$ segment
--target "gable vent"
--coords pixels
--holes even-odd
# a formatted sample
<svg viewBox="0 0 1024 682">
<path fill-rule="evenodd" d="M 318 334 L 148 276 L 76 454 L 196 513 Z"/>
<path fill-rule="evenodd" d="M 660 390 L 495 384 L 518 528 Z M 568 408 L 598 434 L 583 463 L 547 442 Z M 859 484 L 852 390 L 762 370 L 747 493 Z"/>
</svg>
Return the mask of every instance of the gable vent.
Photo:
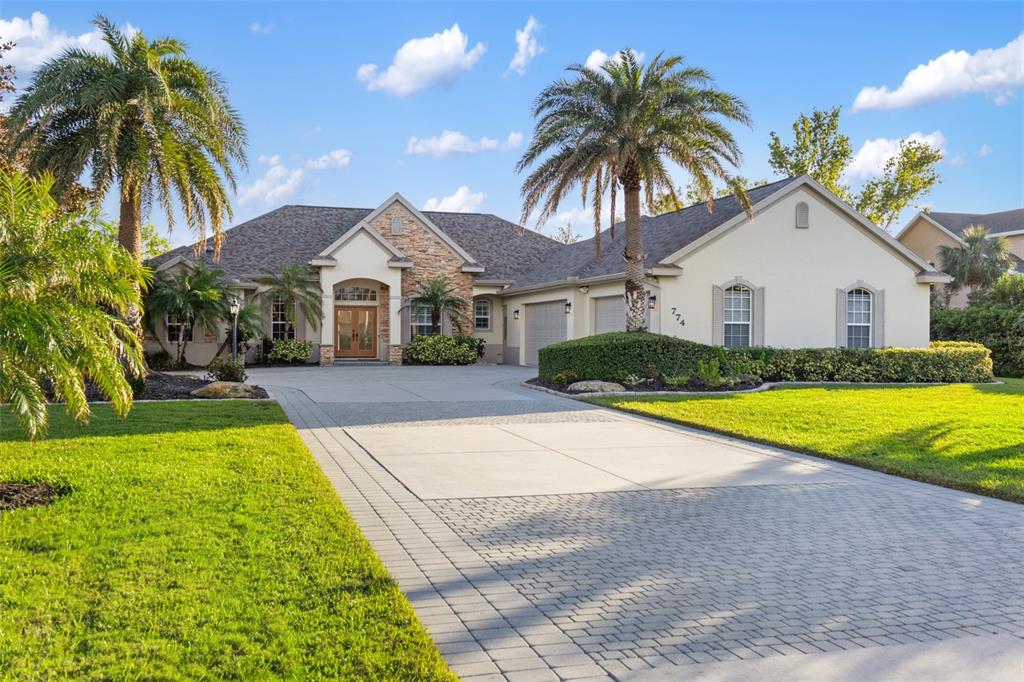
<svg viewBox="0 0 1024 682">
<path fill-rule="evenodd" d="M 392 217 L 390 225 L 390 231 L 392 235 L 400 235 L 402 232 L 402 221 L 400 217 Z"/>
<path fill-rule="evenodd" d="M 809 228 L 809 205 L 805 202 L 800 202 L 796 204 L 795 227 L 804 229 Z"/>
</svg>

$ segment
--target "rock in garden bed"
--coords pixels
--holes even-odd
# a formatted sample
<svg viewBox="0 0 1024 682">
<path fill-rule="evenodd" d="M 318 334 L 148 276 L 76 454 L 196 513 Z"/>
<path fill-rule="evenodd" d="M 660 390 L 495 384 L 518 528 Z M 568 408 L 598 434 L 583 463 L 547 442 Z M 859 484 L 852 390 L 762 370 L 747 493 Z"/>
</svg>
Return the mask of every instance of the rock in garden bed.
<svg viewBox="0 0 1024 682">
<path fill-rule="evenodd" d="M 203 398 L 238 398 L 261 399 L 268 397 L 267 391 L 258 386 L 244 384 L 247 395 L 194 395 L 194 392 L 216 383 L 231 383 L 229 382 L 213 382 L 209 380 L 186 374 L 171 374 L 162 372 L 152 371 L 148 375 L 143 393 L 135 399 L 150 400 L 171 400 Z M 106 399 L 95 387 L 87 386 L 87 396 L 90 401 L 105 401 Z"/>
<path fill-rule="evenodd" d="M 0 482 L 0 511 L 7 511 L 29 507 L 46 505 L 52 503 L 60 493 L 58 487 L 45 483 L 24 483 Z"/>
</svg>

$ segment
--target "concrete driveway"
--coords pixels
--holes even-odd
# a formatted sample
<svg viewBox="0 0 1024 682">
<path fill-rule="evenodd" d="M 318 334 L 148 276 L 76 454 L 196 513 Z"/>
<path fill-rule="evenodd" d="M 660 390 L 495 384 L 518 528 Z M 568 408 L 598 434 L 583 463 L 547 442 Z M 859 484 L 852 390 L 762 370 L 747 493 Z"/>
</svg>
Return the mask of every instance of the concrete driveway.
<svg viewBox="0 0 1024 682">
<path fill-rule="evenodd" d="M 252 370 L 252 379 L 278 398 L 353 514 L 412 602 L 453 668 L 466 679 L 807 679 L 1024 679 L 1024 510 L 1020 506 L 916 483 L 796 454 L 616 413 L 520 387 L 530 370 L 484 366 L 463 368 L 392 367 Z"/>
</svg>

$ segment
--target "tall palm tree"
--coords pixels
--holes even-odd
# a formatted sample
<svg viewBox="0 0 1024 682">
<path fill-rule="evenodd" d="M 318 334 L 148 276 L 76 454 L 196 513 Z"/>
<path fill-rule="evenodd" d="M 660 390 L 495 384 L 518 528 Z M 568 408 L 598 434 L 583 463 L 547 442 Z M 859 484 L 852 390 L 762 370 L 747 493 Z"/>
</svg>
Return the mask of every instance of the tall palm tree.
<svg viewBox="0 0 1024 682">
<path fill-rule="evenodd" d="M 298 264 L 289 264 L 281 268 L 279 272 L 265 271 L 264 275 L 255 278 L 256 283 L 268 287 L 258 295 L 264 309 L 268 314 L 274 300 L 281 299 L 286 302 L 285 309 L 286 320 L 295 323 L 295 306 L 292 304 L 297 303 L 307 321 L 317 330 L 323 317 L 322 308 L 322 292 L 318 282 L 310 278 L 310 270 Z"/>
<path fill-rule="evenodd" d="M 538 224 L 555 215 L 561 202 L 574 187 L 581 187 L 584 205 L 590 191 L 595 221 L 597 258 L 601 258 L 600 221 L 602 196 L 609 191 L 612 217 L 615 213 L 616 194 L 621 187 L 625 201 L 626 244 L 624 252 L 627 330 L 645 328 L 644 260 L 640 205 L 642 192 L 648 205 L 654 205 L 657 192 L 667 191 L 674 203 L 678 202 L 666 162 L 671 160 L 690 174 L 697 192 L 713 211 L 715 180 L 731 187 L 747 212 L 751 209 L 746 194 L 727 169 L 741 162 L 739 147 L 724 122 L 750 123 L 746 105 L 739 98 L 716 89 L 708 71 L 694 67 L 684 67 L 682 58 L 657 56 L 644 68 L 635 52 L 626 49 L 597 69 L 578 64 L 567 67 L 576 77 L 555 81 L 539 94 L 532 113 L 537 120 L 532 142 L 516 166 L 519 173 L 540 161 L 522 185 L 524 224 L 539 208 Z"/>
<path fill-rule="evenodd" d="M 46 389 L 79 421 L 85 421 L 90 414 L 85 388 L 86 379 L 109 399 L 118 414 L 125 415 L 132 405 L 133 390 L 128 376 L 141 377 L 144 371 L 141 339 L 120 318 L 128 308 L 140 305 L 139 283 L 144 281 L 147 273 L 133 257 L 111 243 L 83 213 L 62 211 L 51 194 L 54 180 L 48 173 L 35 180 L 15 169 L 0 170 L 0 403 L 7 403 L 30 438 L 44 434 L 47 422 Z"/>
<path fill-rule="evenodd" d="M 456 287 L 443 278 L 435 278 L 419 284 L 413 294 L 403 308 L 414 310 L 426 308 L 431 311 L 431 329 L 434 334 L 440 333 L 442 316 L 447 316 L 454 324 L 459 325 L 466 320 L 469 303 L 466 299 L 458 295 Z"/>
<path fill-rule="evenodd" d="M 147 295 L 145 303 L 146 316 L 145 323 L 150 332 L 155 330 L 156 322 L 167 316 L 176 319 L 180 326 L 176 344 L 176 361 L 179 366 L 184 365 L 186 351 L 191 335 L 191 330 L 197 325 L 201 325 L 206 329 L 217 329 L 228 313 L 229 283 L 222 270 L 212 269 L 200 262 L 191 267 L 183 267 L 173 274 L 159 273 L 151 290 Z"/>
<path fill-rule="evenodd" d="M 1008 270 L 1013 262 L 1008 239 L 1001 236 L 990 236 L 989 230 L 981 225 L 971 225 L 963 230 L 961 234 L 964 245 L 952 246 L 943 245 L 938 248 L 943 271 L 953 277 L 953 281 L 946 290 L 953 293 L 966 286 L 972 291 L 989 286 Z"/>
<path fill-rule="evenodd" d="M 233 216 L 226 185 L 235 188 L 234 163 L 245 165 L 245 128 L 228 100 L 226 89 L 218 74 L 188 59 L 185 45 L 174 38 L 147 39 L 141 32 L 126 34 L 101 15 L 93 21 L 111 52 L 110 56 L 72 47 L 43 66 L 13 106 L 8 119 L 14 154 L 26 148 L 30 151 L 30 171 L 49 170 L 56 176 L 58 192 L 72 185 L 88 167 L 95 199 L 98 203 L 116 183 L 120 198 L 119 243 L 137 258 L 141 256 L 142 209 L 157 202 L 165 212 L 169 229 L 173 226 L 175 207 L 179 205 L 189 227 L 205 242 L 208 224 L 212 228 L 216 259 L 220 252 L 223 222 Z"/>
</svg>

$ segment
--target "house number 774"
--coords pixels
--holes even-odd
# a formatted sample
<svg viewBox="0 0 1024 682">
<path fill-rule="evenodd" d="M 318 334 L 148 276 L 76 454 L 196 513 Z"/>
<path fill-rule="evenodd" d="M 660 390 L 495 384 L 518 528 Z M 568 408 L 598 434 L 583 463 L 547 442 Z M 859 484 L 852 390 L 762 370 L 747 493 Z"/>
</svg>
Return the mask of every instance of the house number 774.
<svg viewBox="0 0 1024 682">
<path fill-rule="evenodd" d="M 685 321 L 682 316 L 682 314 L 678 312 L 676 307 L 671 307 L 671 314 L 675 317 L 677 321 L 680 326 L 685 326 Z"/>
</svg>

